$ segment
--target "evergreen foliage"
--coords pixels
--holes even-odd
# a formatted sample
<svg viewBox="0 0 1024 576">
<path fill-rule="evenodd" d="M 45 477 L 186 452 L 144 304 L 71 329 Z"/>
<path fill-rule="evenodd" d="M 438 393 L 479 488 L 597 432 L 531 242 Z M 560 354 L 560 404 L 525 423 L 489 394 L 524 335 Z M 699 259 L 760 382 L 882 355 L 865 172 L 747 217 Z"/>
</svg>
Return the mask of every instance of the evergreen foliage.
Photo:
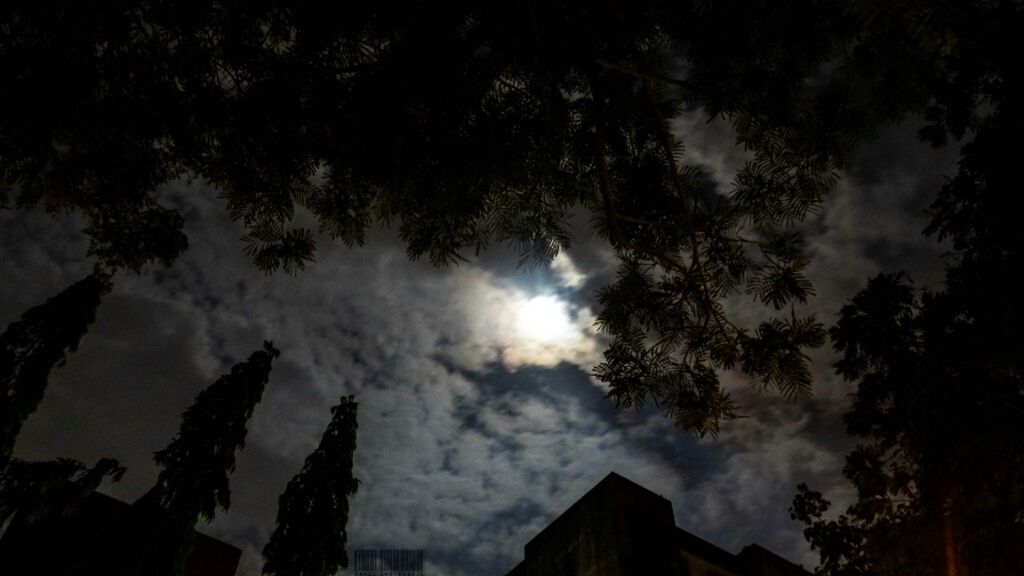
<svg viewBox="0 0 1024 576">
<path fill-rule="evenodd" d="M 236 364 L 231 371 L 202 391 L 183 415 L 179 432 L 168 446 L 156 453 L 154 459 L 161 469 L 155 485 L 135 503 L 136 513 L 145 529 L 140 530 L 139 536 L 160 537 L 160 542 L 141 542 L 135 547 L 137 556 L 130 559 L 126 573 L 135 574 L 153 573 L 166 576 L 181 576 L 194 543 L 196 525 L 200 519 L 211 522 L 218 509 L 226 510 L 230 505 L 229 474 L 234 470 L 236 453 L 244 447 L 248 421 L 261 398 L 269 377 L 273 360 L 280 355 L 270 342 L 264 342 L 263 348 L 253 353 L 247 361 Z"/>
<path fill-rule="evenodd" d="M 16 321 L 11 323 L 0 337 L 0 471 L 8 464 L 18 435 L 25 421 L 36 409 L 43 398 L 51 369 L 64 363 L 67 354 L 76 350 L 80 340 L 93 322 L 101 299 L 111 288 L 110 275 L 98 270 L 40 305 L 29 309 Z"/>
<path fill-rule="evenodd" d="M 244 447 L 248 421 L 261 398 L 269 377 L 273 361 L 280 353 L 270 342 L 265 342 L 262 349 L 253 353 L 247 361 L 234 365 L 230 373 L 222 376 L 198 395 L 194 403 L 183 414 L 179 432 L 168 446 L 156 453 L 154 459 L 161 469 L 156 484 L 139 500 L 141 505 L 162 507 L 179 524 L 191 530 L 200 519 L 211 522 L 218 508 L 226 510 L 230 506 L 229 473 L 234 469 L 236 452 Z"/>
<path fill-rule="evenodd" d="M 1020 337 L 1010 335 L 1010 345 L 981 312 L 990 302 L 965 303 L 954 289 L 938 294 L 925 293 L 920 299 L 900 275 L 877 276 L 844 310 L 832 337 L 836 347 L 844 353 L 836 371 L 859 384 L 852 408 L 845 418 L 848 431 L 862 442 L 847 458 L 844 472 L 857 490 L 857 501 L 835 520 L 824 517 L 830 505 L 821 495 L 802 484 L 791 513 L 808 526 L 805 535 L 822 556 L 821 573 L 833 576 L 954 573 L 977 575 L 1022 573 L 1024 564 L 1024 440 L 1020 417 L 1024 409 L 1024 380 L 1021 376 Z M 1001 328 L 1020 325 L 1000 320 Z M 1009 315 L 1019 322 L 1019 310 Z"/>
<path fill-rule="evenodd" d="M 265 562 L 262 573 L 270 575 L 309 576 L 328 576 L 348 566 L 348 557 L 345 549 L 347 537 L 346 527 L 349 513 L 349 498 L 356 493 L 359 483 L 353 474 L 353 458 L 356 445 L 357 405 L 352 396 L 342 397 L 339 404 L 331 409 L 332 419 L 317 449 L 307 457 L 302 469 L 289 483 L 284 493 L 280 496 L 277 526 L 263 552 Z"/>
</svg>

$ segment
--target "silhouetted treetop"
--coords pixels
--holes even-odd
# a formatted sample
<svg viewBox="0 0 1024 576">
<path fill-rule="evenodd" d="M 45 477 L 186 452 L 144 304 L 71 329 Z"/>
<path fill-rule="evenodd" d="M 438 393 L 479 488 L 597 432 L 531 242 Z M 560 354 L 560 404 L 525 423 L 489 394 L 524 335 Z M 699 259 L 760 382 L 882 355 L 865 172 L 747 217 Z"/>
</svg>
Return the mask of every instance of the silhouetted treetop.
<svg viewBox="0 0 1024 576">
<path fill-rule="evenodd" d="M 273 361 L 281 353 L 269 342 L 264 342 L 262 349 L 256 351 L 198 394 L 194 402 L 183 414 L 179 431 L 168 446 L 154 454 L 154 459 L 161 469 L 155 485 L 135 503 L 136 512 L 161 534 L 159 542 L 148 542 L 139 547 L 141 555 L 155 554 L 154 566 L 147 566 L 145 562 L 136 562 L 133 573 L 152 573 L 170 576 L 179 576 L 184 573 L 186 560 L 194 544 L 196 524 L 201 520 L 212 521 L 218 509 L 227 510 L 230 505 L 229 475 L 234 471 L 237 452 L 244 447 L 250 417 L 261 398 L 272 368 Z M 171 531 L 159 532 L 159 525 L 169 519 Z"/>
<path fill-rule="evenodd" d="M 273 359 L 280 355 L 270 342 L 265 342 L 263 348 L 253 353 L 248 360 L 232 367 L 231 371 L 202 391 L 183 415 L 179 432 L 167 447 L 157 452 L 154 459 L 161 469 L 156 485 L 140 499 L 140 503 L 162 507 L 178 522 L 192 529 L 200 518 L 208 522 L 212 520 L 218 508 L 226 510 L 230 506 L 229 475 L 234 469 L 236 452 L 244 447 L 248 421 L 261 398 L 271 370 Z"/>
<path fill-rule="evenodd" d="M 277 526 L 263 550 L 264 561 L 263 574 L 273 574 L 303 576 L 329 576 L 348 566 L 348 556 L 346 551 L 347 525 L 351 497 L 356 493 L 359 483 L 353 473 L 354 454 L 356 447 L 357 405 L 352 396 L 347 396 L 331 409 L 332 418 L 316 450 L 308 456 L 301 471 L 290 480 L 285 491 L 279 498 Z"/>
<path fill-rule="evenodd" d="M 74 284 L 42 304 L 28 310 L 17 320 L 11 323 L 0 337 L 0 472 L 8 462 L 19 433 L 24 423 L 42 401 L 52 369 L 63 364 L 67 354 L 76 350 L 80 340 L 93 322 L 101 299 L 112 287 L 109 274 L 97 271 Z"/>
</svg>

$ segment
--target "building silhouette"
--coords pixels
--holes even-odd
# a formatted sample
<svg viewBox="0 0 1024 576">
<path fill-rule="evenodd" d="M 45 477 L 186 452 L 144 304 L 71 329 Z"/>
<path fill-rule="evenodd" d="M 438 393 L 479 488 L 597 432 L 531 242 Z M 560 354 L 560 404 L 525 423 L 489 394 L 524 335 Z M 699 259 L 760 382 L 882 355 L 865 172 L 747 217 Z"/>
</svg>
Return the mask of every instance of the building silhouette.
<svg viewBox="0 0 1024 576">
<path fill-rule="evenodd" d="M 131 505 L 94 491 L 70 516 L 46 520 L 29 526 L 15 518 L 0 539 L 0 574 L 7 576 L 80 576 L 134 574 L 152 574 L 156 566 L 167 562 L 166 551 L 161 545 L 172 528 L 167 518 L 152 511 L 142 512 Z M 240 549 L 196 531 L 194 546 L 186 562 L 185 576 L 234 576 L 241 553 Z"/>
<path fill-rule="evenodd" d="M 735 555 L 675 526 L 671 501 L 613 472 L 608 475 L 525 545 L 525 558 L 506 576 L 810 576 L 804 569 L 755 544 L 751 544 Z"/>
</svg>

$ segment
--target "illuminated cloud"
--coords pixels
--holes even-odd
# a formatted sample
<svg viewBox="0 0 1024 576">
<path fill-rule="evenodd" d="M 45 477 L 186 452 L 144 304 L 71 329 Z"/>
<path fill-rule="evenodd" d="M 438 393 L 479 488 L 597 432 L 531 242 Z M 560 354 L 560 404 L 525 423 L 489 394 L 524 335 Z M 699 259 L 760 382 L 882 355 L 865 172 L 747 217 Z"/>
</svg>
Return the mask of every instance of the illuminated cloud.
<svg viewBox="0 0 1024 576">
<path fill-rule="evenodd" d="M 576 289 L 581 288 L 587 280 L 587 275 L 583 274 L 566 252 L 560 251 L 551 262 L 551 268 L 558 278 L 563 286 L 567 288 Z"/>
<path fill-rule="evenodd" d="M 479 270 L 468 270 L 460 273 L 464 280 L 457 283 L 459 315 L 464 318 L 466 333 L 452 344 L 451 356 L 469 370 L 482 370 L 488 362 L 499 361 L 509 370 L 530 366 L 552 367 L 567 361 L 588 371 L 599 359 L 602 346 L 594 325 L 595 317 L 589 307 L 573 304 L 552 293 L 532 294 L 485 271 Z"/>
</svg>

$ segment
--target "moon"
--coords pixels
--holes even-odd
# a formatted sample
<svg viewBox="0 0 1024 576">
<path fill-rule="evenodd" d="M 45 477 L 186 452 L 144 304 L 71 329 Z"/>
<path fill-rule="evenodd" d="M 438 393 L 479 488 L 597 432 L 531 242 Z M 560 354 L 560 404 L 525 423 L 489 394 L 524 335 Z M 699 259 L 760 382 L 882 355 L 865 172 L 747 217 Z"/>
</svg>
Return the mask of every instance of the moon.
<svg viewBox="0 0 1024 576">
<path fill-rule="evenodd" d="M 516 324 L 521 337 L 539 343 L 555 343 L 573 336 L 574 328 L 566 302 L 553 295 L 534 296 L 518 306 Z"/>
</svg>

